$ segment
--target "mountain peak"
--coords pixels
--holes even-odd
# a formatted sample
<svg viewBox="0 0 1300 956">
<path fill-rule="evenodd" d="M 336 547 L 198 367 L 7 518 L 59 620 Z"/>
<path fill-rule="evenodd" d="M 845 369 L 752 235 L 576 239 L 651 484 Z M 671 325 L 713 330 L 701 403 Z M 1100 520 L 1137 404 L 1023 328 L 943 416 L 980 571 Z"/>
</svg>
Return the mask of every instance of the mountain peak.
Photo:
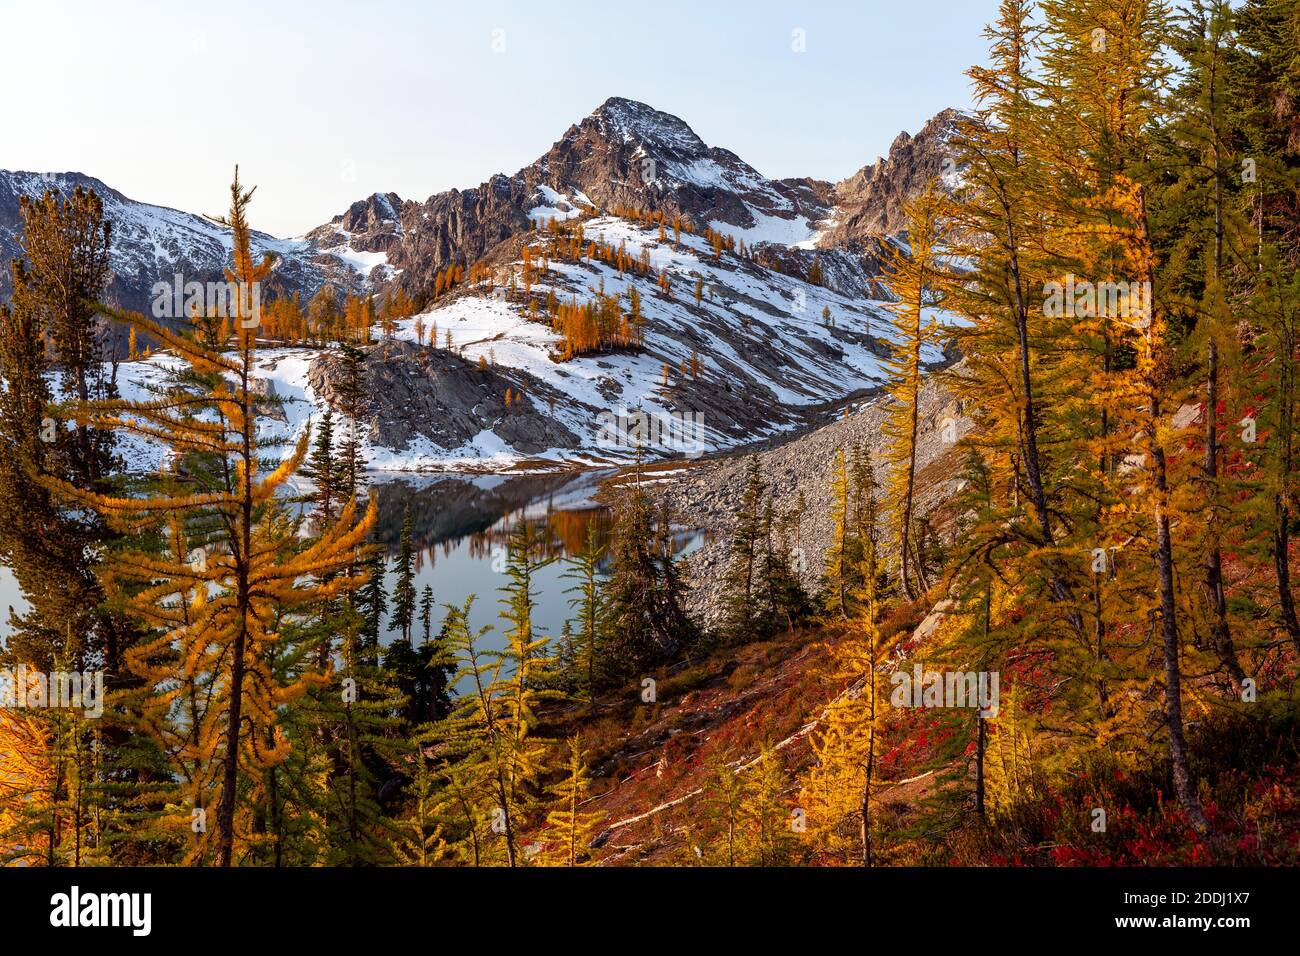
<svg viewBox="0 0 1300 956">
<path fill-rule="evenodd" d="M 594 120 L 602 135 L 625 142 L 633 142 L 648 148 L 656 148 L 685 156 L 700 155 L 707 152 L 708 147 L 685 122 L 675 115 L 658 110 L 644 103 L 626 98 L 614 96 L 609 98 L 590 115 L 589 119 Z"/>
<path fill-rule="evenodd" d="M 905 202 L 934 178 L 948 176 L 952 170 L 953 153 L 949 142 L 963 113 L 950 107 L 934 115 L 913 135 L 906 131 L 900 132 L 891 144 L 887 155 L 865 166 L 833 187 L 833 198 L 840 211 L 837 226 L 823 237 L 822 244 L 852 247 L 869 237 L 895 234 L 906 227 Z M 944 185 L 951 189 L 951 184 L 944 178 Z"/>
</svg>

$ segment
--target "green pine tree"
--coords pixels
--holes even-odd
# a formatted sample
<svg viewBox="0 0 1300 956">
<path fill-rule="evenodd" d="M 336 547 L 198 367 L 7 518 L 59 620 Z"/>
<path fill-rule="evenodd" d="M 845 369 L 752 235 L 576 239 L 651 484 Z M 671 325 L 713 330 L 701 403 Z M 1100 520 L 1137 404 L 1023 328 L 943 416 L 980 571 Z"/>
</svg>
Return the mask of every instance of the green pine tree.
<svg viewBox="0 0 1300 956">
<path fill-rule="evenodd" d="M 399 633 L 403 641 L 410 645 L 412 628 L 416 613 L 417 595 L 415 584 L 414 550 L 412 540 L 412 519 L 409 501 L 406 505 L 400 535 L 398 552 L 394 567 L 396 578 L 392 591 L 392 612 L 387 630 Z"/>
<path fill-rule="evenodd" d="M 566 685 L 572 688 L 581 688 L 588 701 L 594 702 L 598 681 L 603 677 L 602 656 L 607 607 L 603 590 L 599 566 L 606 553 L 606 547 L 600 542 L 598 530 L 594 522 L 588 525 L 583 549 L 567 559 L 568 569 L 560 576 L 574 582 L 564 593 L 574 595 L 568 602 L 574 614 L 572 624 L 576 626 L 576 633 L 572 633 L 573 651 L 569 664 Z"/>
<path fill-rule="evenodd" d="M 726 639 L 734 644 L 758 639 L 768 633 L 773 622 L 771 616 L 763 613 L 762 603 L 770 596 L 759 591 L 760 579 L 763 568 L 763 551 L 768 541 L 763 522 L 763 500 L 767 487 L 763 480 L 757 456 L 750 456 L 746 465 L 744 485 L 737 507 L 731 542 L 730 564 L 724 579 L 724 605 L 723 632 Z"/>
<path fill-rule="evenodd" d="M 332 521 L 343 503 L 338 486 L 340 477 L 336 472 L 333 420 L 333 412 L 328 407 L 323 414 L 313 436 L 311 451 L 299 473 L 315 484 L 314 493 L 307 499 L 313 504 L 315 516 L 324 524 Z"/>
</svg>

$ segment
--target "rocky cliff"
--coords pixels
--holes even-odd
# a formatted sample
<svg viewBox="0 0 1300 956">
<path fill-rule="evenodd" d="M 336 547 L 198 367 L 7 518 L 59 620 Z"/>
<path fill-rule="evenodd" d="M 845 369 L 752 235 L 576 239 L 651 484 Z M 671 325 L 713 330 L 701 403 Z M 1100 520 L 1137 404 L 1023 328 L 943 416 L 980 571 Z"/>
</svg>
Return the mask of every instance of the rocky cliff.
<svg viewBox="0 0 1300 956">
<path fill-rule="evenodd" d="M 444 448 L 456 448 L 473 442 L 482 432 L 489 431 L 521 456 L 538 454 L 548 449 L 571 449 L 577 447 L 579 439 L 552 416 L 543 413 L 548 395 L 554 397 L 553 390 L 524 370 L 492 366 L 482 367 L 446 350 L 421 348 L 408 341 L 395 340 L 367 348 L 363 371 L 368 399 L 360 423 L 366 443 L 404 450 L 423 440 Z M 317 396 L 336 409 L 341 359 L 332 353 L 322 353 L 309 367 L 307 381 Z M 529 394 L 541 402 L 517 401 L 507 405 L 506 393 Z"/>
<path fill-rule="evenodd" d="M 906 229 L 905 203 L 936 176 L 943 185 L 952 188 L 958 181 L 959 171 L 950 143 L 961 113 L 950 108 L 931 118 L 914 137 L 903 131 L 892 143 L 888 155 L 835 185 L 831 193 L 835 209 L 835 224 L 819 237 L 818 246 L 855 249 L 869 247 L 873 239 L 884 236 L 896 236 Z"/>
</svg>

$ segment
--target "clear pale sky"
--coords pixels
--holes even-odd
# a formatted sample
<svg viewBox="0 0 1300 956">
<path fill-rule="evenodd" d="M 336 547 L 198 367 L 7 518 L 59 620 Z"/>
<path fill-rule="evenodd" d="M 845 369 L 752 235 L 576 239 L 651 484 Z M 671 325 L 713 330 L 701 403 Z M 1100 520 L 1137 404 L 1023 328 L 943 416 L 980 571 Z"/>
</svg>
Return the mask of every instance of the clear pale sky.
<svg viewBox="0 0 1300 956">
<path fill-rule="evenodd" d="M 4 66 L 11 83 L 0 125 L 0 169 L 86 172 L 139 200 L 205 213 L 222 212 L 231 169 L 239 161 L 245 181 L 259 185 L 252 224 L 277 236 L 299 235 L 376 190 L 421 200 L 442 189 L 475 186 L 495 172 L 512 173 L 540 156 L 567 128 L 613 94 L 640 100 L 684 118 L 708 144 L 727 147 L 768 176 L 844 177 L 883 153 L 901 129 L 912 132 L 943 107 L 970 105 L 964 69 L 985 57 L 984 27 L 996 0 L 844 0 L 840 2 L 718 2 L 714 0 L 470 2 L 263 2 L 188 0 L 184 3 L 0 0 Z M 794 52 L 794 30 L 804 30 L 805 53 Z"/>
</svg>

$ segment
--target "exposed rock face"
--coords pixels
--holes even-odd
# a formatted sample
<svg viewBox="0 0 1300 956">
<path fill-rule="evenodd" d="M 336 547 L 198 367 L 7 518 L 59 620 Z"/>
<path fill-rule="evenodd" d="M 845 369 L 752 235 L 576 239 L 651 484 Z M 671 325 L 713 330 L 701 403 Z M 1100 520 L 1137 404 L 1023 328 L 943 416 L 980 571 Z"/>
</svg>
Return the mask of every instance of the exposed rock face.
<svg viewBox="0 0 1300 956">
<path fill-rule="evenodd" d="M 363 234 L 365 240 L 356 244 L 356 248 L 366 251 L 387 251 L 395 245 L 401 234 L 398 211 L 403 201 L 394 193 L 383 194 L 377 193 L 367 199 L 353 204 L 346 213 L 334 220 L 347 232 Z"/>
<path fill-rule="evenodd" d="M 728 150 L 708 146 L 679 118 L 634 101 L 614 97 L 571 128 L 538 160 L 511 176 L 497 175 L 474 189 L 452 190 L 434 195 L 424 203 L 404 202 L 397 209 L 396 225 L 381 216 L 368 226 L 357 207 L 309 235 L 316 240 L 329 232 L 350 231 L 353 249 L 384 249 L 391 267 L 402 271 L 401 285 L 415 296 L 430 290 L 438 271 L 452 263 L 469 263 L 483 256 L 500 243 L 529 229 L 533 221 L 576 214 L 579 205 L 608 209 L 618 205 L 641 207 L 684 217 L 701 228 L 711 223 L 739 230 L 754 229 L 774 219 L 805 230 L 829 213 L 830 184 L 810 179 L 769 180 Z"/>
<path fill-rule="evenodd" d="M 755 227 L 758 216 L 773 216 L 784 219 L 820 219 L 828 210 L 808 180 L 770 181 L 729 150 L 707 146 L 683 120 L 638 102 L 614 97 L 568 131 L 546 154 L 523 173 L 551 178 L 549 185 L 563 193 L 566 186 L 582 191 L 595 205 L 608 207 L 621 203 L 682 214 L 698 225 L 717 222 L 744 229 Z"/>
<path fill-rule="evenodd" d="M 259 377 L 250 379 L 249 389 L 252 394 L 266 399 L 255 404 L 255 409 L 258 414 L 283 423 L 288 421 L 281 397 L 278 393 L 273 380 Z"/>
<path fill-rule="evenodd" d="M 920 191 L 933 177 L 946 177 L 946 184 L 950 189 L 955 183 L 956 167 L 948 144 L 961 113 L 949 108 L 932 117 L 914 137 L 905 132 L 900 133 L 891 146 L 887 157 L 865 167 L 834 186 L 832 195 L 836 208 L 837 224 L 820 237 L 818 244 L 824 247 L 859 248 L 873 237 L 897 235 L 906 229 L 905 202 Z"/>
<path fill-rule="evenodd" d="M 352 262 L 352 266 L 375 286 L 389 278 L 390 272 L 387 262 L 377 262 L 368 269 L 364 268 L 366 259 L 356 254 L 379 254 L 384 257 L 400 248 L 403 232 L 400 217 L 403 201 L 394 193 L 376 193 L 365 199 L 353 203 L 346 212 L 308 233 L 306 239 L 318 249 Z"/>
<path fill-rule="evenodd" d="M 882 278 L 890 256 L 890 241 L 882 237 L 869 236 L 857 242 L 855 251 L 832 248 L 813 250 L 767 243 L 756 246 L 754 250 L 755 261 L 766 268 L 811 282 L 815 264 L 822 272 L 821 285 L 841 294 L 854 297 L 886 300 L 890 297 Z"/>
<path fill-rule="evenodd" d="M 468 264 L 478 259 L 499 243 L 529 229 L 529 220 L 524 209 L 527 190 L 523 182 L 499 175 L 475 189 L 449 191 L 437 194 L 422 204 L 408 202 L 403 205 L 401 243 L 389 253 L 389 265 L 404 271 L 399 283 L 416 298 L 432 291 L 437 272 L 451 264 Z"/>
<path fill-rule="evenodd" d="M 577 437 L 534 403 L 545 402 L 547 388 L 523 370 L 491 368 L 483 369 L 443 350 L 423 348 L 409 342 L 397 341 L 370 346 L 365 357 L 366 394 L 370 397 L 362 425 L 372 443 L 402 450 L 421 437 L 444 449 L 455 449 L 472 441 L 487 429 L 521 454 L 535 454 L 550 448 L 577 448 Z M 337 385 L 340 369 L 338 357 L 325 354 L 311 363 L 307 378 L 314 391 L 337 409 Z M 507 388 L 525 397 L 505 406 Z"/>
</svg>

